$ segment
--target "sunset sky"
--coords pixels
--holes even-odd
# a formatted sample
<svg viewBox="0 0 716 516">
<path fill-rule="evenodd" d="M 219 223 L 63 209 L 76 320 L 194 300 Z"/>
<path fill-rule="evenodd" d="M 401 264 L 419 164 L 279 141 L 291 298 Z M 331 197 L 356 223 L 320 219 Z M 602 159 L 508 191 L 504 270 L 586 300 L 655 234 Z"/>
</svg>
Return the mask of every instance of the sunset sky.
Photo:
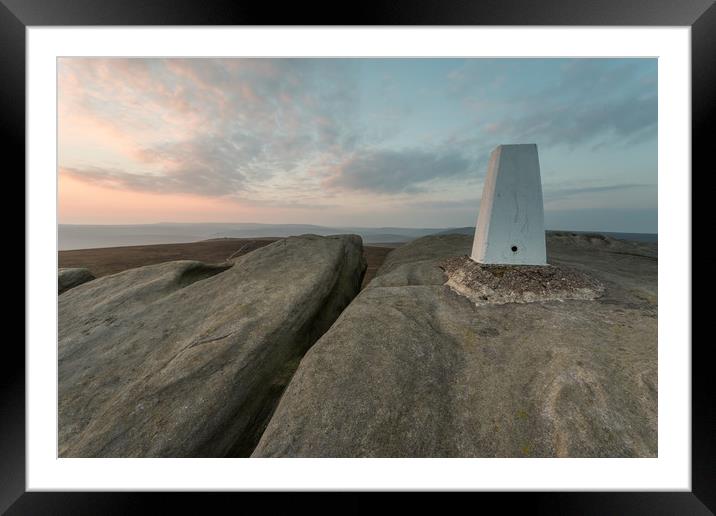
<svg viewBox="0 0 716 516">
<path fill-rule="evenodd" d="M 548 229 L 657 232 L 657 63 L 655 59 L 129 59 L 61 58 L 59 62 L 59 223 L 114 224 L 169 222 L 252 222 L 363 226 L 453 227 L 475 225 L 489 151 L 500 143 L 538 143 Z"/>
</svg>

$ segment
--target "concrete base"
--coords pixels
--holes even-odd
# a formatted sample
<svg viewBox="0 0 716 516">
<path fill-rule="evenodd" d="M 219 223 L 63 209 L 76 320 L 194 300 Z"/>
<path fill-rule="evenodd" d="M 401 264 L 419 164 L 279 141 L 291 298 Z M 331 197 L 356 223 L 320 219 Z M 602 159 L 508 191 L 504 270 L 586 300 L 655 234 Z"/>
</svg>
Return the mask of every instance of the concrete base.
<svg viewBox="0 0 716 516">
<path fill-rule="evenodd" d="M 538 156 L 536 144 L 520 144 L 518 145 L 499 145 L 491 154 L 487 176 L 484 186 L 471 257 L 476 262 L 490 264 L 546 265 L 546 253 L 543 202 Z"/>
</svg>

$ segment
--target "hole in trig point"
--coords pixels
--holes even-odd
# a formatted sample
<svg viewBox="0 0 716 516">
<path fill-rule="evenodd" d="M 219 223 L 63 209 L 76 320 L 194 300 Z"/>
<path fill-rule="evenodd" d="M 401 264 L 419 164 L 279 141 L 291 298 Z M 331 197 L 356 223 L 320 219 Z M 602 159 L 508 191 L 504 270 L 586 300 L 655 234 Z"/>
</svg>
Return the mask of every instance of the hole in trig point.
<svg viewBox="0 0 716 516">
<path fill-rule="evenodd" d="M 512 252 L 517 252 L 518 248 L 518 247 L 513 245 L 511 248 Z"/>
</svg>

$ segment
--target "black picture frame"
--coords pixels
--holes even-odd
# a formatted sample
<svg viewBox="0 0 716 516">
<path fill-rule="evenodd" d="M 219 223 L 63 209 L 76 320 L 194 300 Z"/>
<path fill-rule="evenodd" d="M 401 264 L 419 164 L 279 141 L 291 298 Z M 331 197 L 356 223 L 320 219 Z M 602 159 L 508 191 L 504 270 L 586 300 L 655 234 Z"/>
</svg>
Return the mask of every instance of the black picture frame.
<svg viewBox="0 0 716 516">
<path fill-rule="evenodd" d="M 0 0 L 0 100 L 4 154 L 15 157 L 16 169 L 25 168 L 25 31 L 28 26 L 195 25 L 414 25 L 691 26 L 692 53 L 692 169 L 707 173 L 716 111 L 716 6 L 712 0 L 540 0 L 443 1 L 438 0 L 386 1 L 328 5 L 285 2 L 278 6 L 262 2 L 163 0 Z M 716 509 L 716 456 L 715 452 L 716 416 L 707 339 L 692 345 L 692 492 L 499 493 L 478 493 L 480 508 L 498 503 L 501 511 L 522 507 L 530 511 L 554 514 L 712 514 Z M 143 511 L 151 501 L 160 501 L 166 513 L 171 503 L 185 511 L 198 507 L 206 509 L 206 495 L 213 501 L 225 501 L 235 493 L 204 494 L 198 502 L 184 493 L 170 498 L 163 494 L 139 493 L 25 493 L 25 353 L 18 339 L 6 338 L 0 376 L 0 512 L 11 514 L 109 514 Z M 354 493 L 338 494 L 336 502 L 317 504 L 312 495 L 303 495 L 289 501 L 273 493 L 271 513 L 304 508 L 345 512 L 363 512 L 375 503 Z M 425 499 L 417 501 L 425 508 Z"/>
</svg>

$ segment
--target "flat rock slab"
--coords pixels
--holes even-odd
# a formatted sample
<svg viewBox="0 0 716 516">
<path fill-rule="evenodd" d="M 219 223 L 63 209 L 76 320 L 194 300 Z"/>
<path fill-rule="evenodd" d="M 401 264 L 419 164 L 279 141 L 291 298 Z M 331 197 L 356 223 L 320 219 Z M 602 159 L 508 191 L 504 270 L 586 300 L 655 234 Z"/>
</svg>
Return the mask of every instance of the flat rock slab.
<svg viewBox="0 0 716 516">
<path fill-rule="evenodd" d="M 587 300 L 595 299 L 602 295 L 604 287 L 597 279 L 584 272 L 566 266 L 502 265 L 477 263 L 466 256 L 449 258 L 439 265 L 448 278 L 446 284 L 456 292 L 468 298 L 477 305 L 490 304 L 519 303 L 553 300 L 582 299 Z"/>
<path fill-rule="evenodd" d="M 68 290 L 87 282 L 95 279 L 95 277 L 87 268 L 60 268 L 58 271 L 58 294 L 62 294 Z"/>
<path fill-rule="evenodd" d="M 196 457 L 245 456 L 251 453 L 279 397 L 306 350 L 317 340 L 358 292 L 365 268 L 361 239 L 353 235 L 326 237 L 307 235 L 281 240 L 219 266 L 190 261 L 177 261 L 137 268 L 94 280 L 59 296 L 59 456 L 64 457 Z"/>
<path fill-rule="evenodd" d="M 432 236 L 419 239 L 393 251 L 371 282 L 303 358 L 252 456 L 259 457 L 655 457 L 657 453 L 657 266 L 655 246 L 638 245 L 607 239 L 547 234 L 548 264 L 581 271 L 605 287 L 599 299 L 537 300 L 529 303 L 477 304 L 447 286 L 448 277 L 441 268 L 447 259 L 469 255 L 473 238 L 461 235 Z"/>
</svg>

